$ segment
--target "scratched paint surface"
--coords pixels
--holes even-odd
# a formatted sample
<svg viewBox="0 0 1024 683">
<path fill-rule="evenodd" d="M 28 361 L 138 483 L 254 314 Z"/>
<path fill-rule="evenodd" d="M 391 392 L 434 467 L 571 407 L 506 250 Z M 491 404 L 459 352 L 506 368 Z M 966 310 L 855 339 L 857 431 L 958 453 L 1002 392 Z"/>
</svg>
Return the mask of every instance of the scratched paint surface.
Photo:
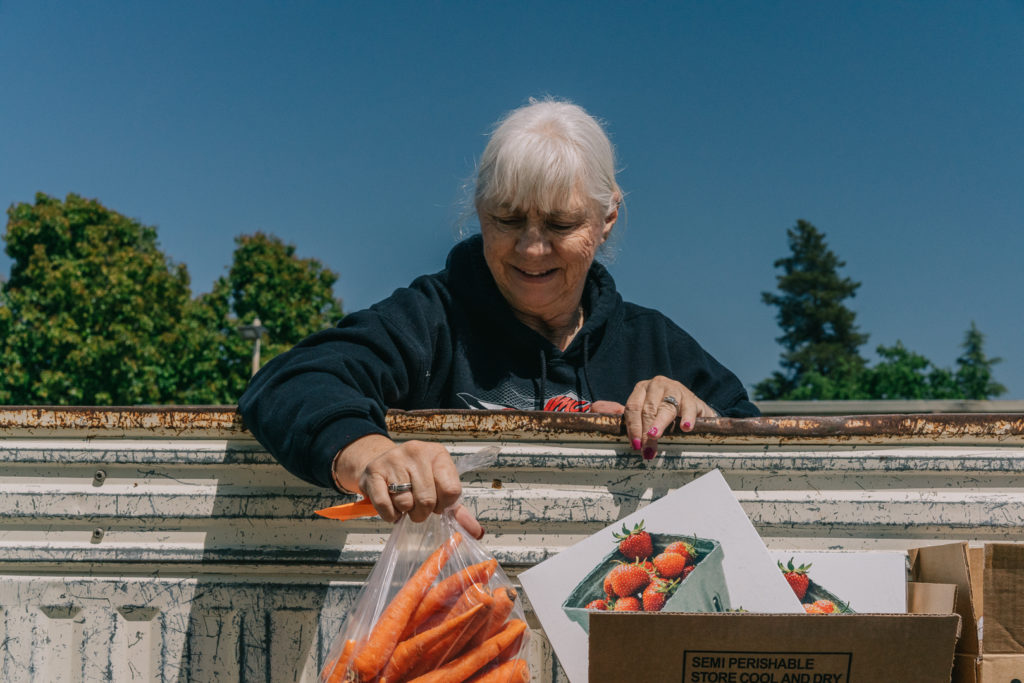
<svg viewBox="0 0 1024 683">
<path fill-rule="evenodd" d="M 332 636 L 387 539 L 388 526 L 372 519 L 342 524 L 314 517 L 313 510 L 347 500 L 287 474 L 250 436 L 232 410 L 220 408 L 92 409 L 0 408 L 0 680 L 257 681 L 314 681 Z M 694 434 L 664 438 L 660 455 L 648 465 L 622 447 L 621 424 L 613 417 L 446 412 L 388 414 L 391 431 L 402 438 L 429 438 L 445 442 L 456 457 L 493 442 L 504 448 L 495 466 L 464 478 L 464 501 L 489 529 L 486 544 L 512 576 L 717 466 L 769 546 L 795 548 L 899 548 L 955 540 L 1024 540 L 1024 415 L 860 416 L 707 421 Z M 536 681 L 565 680 L 541 632 L 529 657 Z"/>
</svg>

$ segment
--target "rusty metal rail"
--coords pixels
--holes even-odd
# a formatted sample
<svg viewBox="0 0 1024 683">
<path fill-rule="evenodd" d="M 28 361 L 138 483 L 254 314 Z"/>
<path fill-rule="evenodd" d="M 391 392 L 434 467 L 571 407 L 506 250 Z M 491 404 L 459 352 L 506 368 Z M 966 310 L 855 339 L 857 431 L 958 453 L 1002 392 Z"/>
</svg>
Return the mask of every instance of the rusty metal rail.
<svg viewBox="0 0 1024 683">
<path fill-rule="evenodd" d="M 232 407 L 76 408 L 0 408 L 0 680 L 313 681 L 330 640 L 387 538 L 388 526 L 372 519 L 344 524 L 316 518 L 311 511 L 344 500 L 340 495 L 307 484 L 289 475 L 252 439 Z M 620 420 L 616 416 L 464 411 L 390 412 L 387 421 L 394 437 L 443 441 L 457 458 L 491 442 L 503 446 L 495 467 L 465 477 L 464 500 L 488 530 L 486 545 L 513 575 L 711 469 L 719 468 L 767 544 L 777 548 L 903 548 L 943 541 L 1024 540 L 1024 414 L 882 415 L 699 420 L 694 433 L 666 435 L 657 458 L 647 464 L 627 448 Z M 564 678 L 539 629 L 530 657 L 536 681 L 560 681 Z"/>
</svg>

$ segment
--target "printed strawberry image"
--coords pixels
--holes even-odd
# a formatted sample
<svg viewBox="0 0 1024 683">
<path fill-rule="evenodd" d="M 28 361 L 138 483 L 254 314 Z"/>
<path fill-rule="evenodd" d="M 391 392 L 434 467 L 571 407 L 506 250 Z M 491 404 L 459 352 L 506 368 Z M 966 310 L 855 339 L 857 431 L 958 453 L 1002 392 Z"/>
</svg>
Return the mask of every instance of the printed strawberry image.
<svg viewBox="0 0 1024 683">
<path fill-rule="evenodd" d="M 617 600 L 614 605 L 613 611 L 629 611 L 634 612 L 641 611 L 641 604 L 639 599 L 635 597 L 624 597 Z"/>
<path fill-rule="evenodd" d="M 697 555 L 694 545 L 688 542 L 682 541 L 676 541 L 671 543 L 665 548 L 664 552 L 669 553 L 673 553 L 681 555 L 686 559 L 687 564 L 693 563 L 697 556 Z"/>
<path fill-rule="evenodd" d="M 598 599 L 592 601 L 585 606 L 585 609 L 599 610 L 604 611 L 608 610 L 608 602 L 604 599 Z"/>
<path fill-rule="evenodd" d="M 830 614 L 837 611 L 837 606 L 833 601 L 825 599 L 815 601 L 814 603 L 804 603 L 803 605 L 806 612 L 813 614 Z"/>
<path fill-rule="evenodd" d="M 653 564 L 656 569 L 659 576 L 668 579 L 673 579 L 682 575 L 687 565 L 687 557 L 676 553 L 671 553 L 666 551 L 656 556 L 653 560 Z"/>
<path fill-rule="evenodd" d="M 787 566 L 778 561 L 778 565 L 784 576 L 798 598 L 802 601 L 807 592 L 810 581 L 806 571 L 811 567 L 811 564 L 802 565 L 795 567 L 791 557 Z"/>
<path fill-rule="evenodd" d="M 603 589 L 606 596 L 609 600 L 613 599 L 617 597 L 615 592 L 611 584 L 611 579 L 612 575 L 615 571 L 614 567 L 605 577 L 603 581 Z"/>
<path fill-rule="evenodd" d="M 668 597 L 678 584 L 678 580 L 672 582 L 655 578 L 644 590 L 641 596 L 643 611 L 647 612 L 660 611 L 665 605 Z"/>
<path fill-rule="evenodd" d="M 616 595 L 623 598 L 634 596 L 647 587 L 651 580 L 650 574 L 637 564 L 619 564 L 609 574 L 611 586 Z"/>
<path fill-rule="evenodd" d="M 630 531 L 624 523 L 621 533 L 613 533 L 614 538 L 619 541 L 618 548 L 621 553 L 632 561 L 650 557 L 653 553 L 653 546 L 650 534 L 644 530 L 644 520 L 642 520 Z"/>
</svg>

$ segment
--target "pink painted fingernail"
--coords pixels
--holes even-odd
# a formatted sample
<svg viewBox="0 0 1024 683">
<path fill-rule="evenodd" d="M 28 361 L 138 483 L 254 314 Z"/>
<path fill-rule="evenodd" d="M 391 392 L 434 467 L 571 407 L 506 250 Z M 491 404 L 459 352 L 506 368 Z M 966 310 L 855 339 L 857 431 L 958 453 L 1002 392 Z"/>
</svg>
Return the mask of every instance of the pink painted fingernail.
<svg viewBox="0 0 1024 683">
<path fill-rule="evenodd" d="M 631 442 L 632 448 L 635 450 L 639 450 L 641 447 L 641 443 L 640 439 L 638 439 L 634 438 Z"/>
<path fill-rule="evenodd" d="M 691 423 L 688 421 L 682 423 L 682 428 L 685 430 L 690 430 L 691 428 Z"/>
<path fill-rule="evenodd" d="M 652 426 L 650 430 L 646 433 L 650 436 L 653 437 L 657 437 L 658 433 L 658 429 L 656 426 Z"/>
<path fill-rule="evenodd" d="M 653 448 L 649 447 L 644 449 L 643 456 L 645 460 L 650 460 L 654 458 L 655 452 Z"/>
</svg>

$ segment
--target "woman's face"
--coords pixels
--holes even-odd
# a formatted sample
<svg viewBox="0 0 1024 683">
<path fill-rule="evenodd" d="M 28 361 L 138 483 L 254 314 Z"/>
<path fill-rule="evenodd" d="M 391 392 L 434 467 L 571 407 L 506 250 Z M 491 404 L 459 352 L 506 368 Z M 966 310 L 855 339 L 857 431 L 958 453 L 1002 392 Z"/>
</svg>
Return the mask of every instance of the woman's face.
<svg viewBox="0 0 1024 683">
<path fill-rule="evenodd" d="M 617 209 L 606 216 L 596 202 L 584 199 L 577 193 L 565 207 L 550 213 L 542 213 L 537 210 L 513 210 L 500 206 L 478 206 L 486 262 L 499 289 L 514 311 L 528 317 L 554 323 L 561 316 L 576 315 L 581 299 L 586 275 L 598 248 L 607 238 L 617 218 Z"/>
</svg>

